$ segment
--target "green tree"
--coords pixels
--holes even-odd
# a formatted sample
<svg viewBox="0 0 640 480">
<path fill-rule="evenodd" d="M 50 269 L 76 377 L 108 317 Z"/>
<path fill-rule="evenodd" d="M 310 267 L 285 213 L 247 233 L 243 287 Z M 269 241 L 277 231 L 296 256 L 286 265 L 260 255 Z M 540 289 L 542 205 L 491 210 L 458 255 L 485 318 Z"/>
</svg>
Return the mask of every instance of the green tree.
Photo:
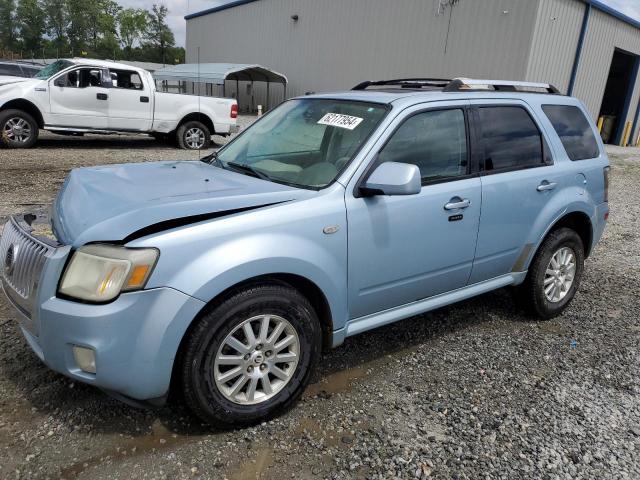
<svg viewBox="0 0 640 480">
<path fill-rule="evenodd" d="M 168 11 L 166 6 L 153 4 L 152 10 L 149 14 L 148 28 L 146 33 L 147 45 L 152 47 L 155 52 L 153 61 L 165 63 L 169 60 L 173 64 L 173 59 L 168 59 L 167 54 L 167 49 L 175 46 L 175 39 L 173 33 L 166 22 Z"/>
<path fill-rule="evenodd" d="M 148 29 L 148 12 L 142 9 L 127 8 L 120 11 L 117 18 L 119 27 L 119 36 L 126 58 L 130 60 L 132 50 L 135 43 L 140 41 L 142 37 Z"/>
<path fill-rule="evenodd" d="M 68 17 L 66 9 L 66 0 L 43 0 L 43 6 L 46 16 L 46 32 L 51 40 L 51 44 L 56 50 L 56 56 L 62 55 L 67 46 L 66 33 L 68 26 Z"/>
<path fill-rule="evenodd" d="M 88 16 L 92 19 L 89 25 L 89 34 L 92 51 L 97 52 L 105 47 L 112 47 L 117 44 L 117 16 L 122 7 L 116 2 L 112 0 L 94 0 L 87 3 Z"/>
<path fill-rule="evenodd" d="M 16 46 L 16 36 L 15 13 L 15 0 L 0 0 L 0 48 L 11 50 L 14 50 Z"/>
<path fill-rule="evenodd" d="M 22 43 L 22 49 L 29 55 L 35 57 L 40 56 L 46 25 L 45 14 L 38 0 L 21 0 L 18 5 L 16 12 L 17 30 Z"/>
<path fill-rule="evenodd" d="M 90 28 L 91 23 L 95 21 L 90 15 L 90 11 L 87 7 L 92 3 L 85 0 L 65 0 L 65 10 L 68 21 L 66 31 L 72 56 L 80 56 L 87 50 Z"/>
</svg>

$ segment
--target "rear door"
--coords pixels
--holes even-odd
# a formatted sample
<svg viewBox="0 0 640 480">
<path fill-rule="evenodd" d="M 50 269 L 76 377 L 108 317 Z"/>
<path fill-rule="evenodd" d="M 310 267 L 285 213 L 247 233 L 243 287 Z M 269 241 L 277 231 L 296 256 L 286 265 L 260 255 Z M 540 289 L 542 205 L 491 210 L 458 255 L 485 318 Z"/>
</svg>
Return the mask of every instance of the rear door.
<svg viewBox="0 0 640 480">
<path fill-rule="evenodd" d="M 504 100 L 486 101 L 475 100 L 471 102 L 474 109 L 474 119 L 477 127 L 481 157 L 480 162 L 482 190 L 482 210 L 476 252 L 470 283 L 478 282 L 523 269 L 523 263 L 534 246 L 528 240 L 531 232 L 546 205 L 560 189 L 562 180 L 553 164 L 553 157 L 534 112 L 526 103 L 516 100 Z"/>
<path fill-rule="evenodd" d="M 80 67 L 62 74 L 50 80 L 50 89 L 51 126 L 79 128 L 106 129 L 108 126 L 109 89 L 110 83 L 106 74 L 106 70 L 94 67 Z"/>
<path fill-rule="evenodd" d="M 152 117 L 151 87 L 140 76 L 135 70 L 121 70 L 109 69 L 112 86 L 110 93 L 108 126 L 113 130 L 124 130 L 147 131 L 151 129 Z"/>
</svg>

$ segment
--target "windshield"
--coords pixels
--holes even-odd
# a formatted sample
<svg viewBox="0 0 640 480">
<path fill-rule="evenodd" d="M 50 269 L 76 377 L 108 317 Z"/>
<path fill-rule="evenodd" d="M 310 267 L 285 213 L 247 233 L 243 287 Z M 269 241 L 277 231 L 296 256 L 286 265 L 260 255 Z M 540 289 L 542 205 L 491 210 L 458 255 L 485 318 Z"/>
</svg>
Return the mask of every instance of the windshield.
<svg viewBox="0 0 640 480">
<path fill-rule="evenodd" d="M 59 60 L 47 66 L 38 72 L 34 77 L 38 79 L 47 79 L 59 72 L 74 64 L 70 61 L 64 60 Z"/>
<path fill-rule="evenodd" d="M 220 151 L 217 159 L 224 167 L 244 173 L 253 173 L 257 176 L 277 182 L 308 188 L 318 189 L 328 186 L 348 163 L 388 112 L 384 105 L 343 100 L 304 98 L 284 102 Z"/>
</svg>

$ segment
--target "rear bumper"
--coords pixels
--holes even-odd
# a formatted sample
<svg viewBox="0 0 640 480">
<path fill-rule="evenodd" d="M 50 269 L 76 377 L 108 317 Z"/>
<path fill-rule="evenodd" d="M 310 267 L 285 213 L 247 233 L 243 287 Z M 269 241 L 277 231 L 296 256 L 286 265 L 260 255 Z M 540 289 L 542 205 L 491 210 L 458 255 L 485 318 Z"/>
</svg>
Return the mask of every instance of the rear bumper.
<svg viewBox="0 0 640 480">
<path fill-rule="evenodd" d="M 174 360 L 181 340 L 189 325 L 205 303 L 171 288 L 159 288 L 145 291 L 123 294 L 115 301 L 106 305 L 88 305 L 52 297 L 39 306 L 39 331 L 36 335 L 29 329 L 24 316 L 15 310 L 23 333 L 29 345 L 40 359 L 53 370 L 76 380 L 138 400 L 156 399 L 164 396 L 168 393 Z M 83 372 L 76 364 L 73 353 L 73 345 L 94 349 L 96 357 L 96 374 Z"/>
<path fill-rule="evenodd" d="M 590 253 L 600 240 L 603 234 L 606 225 L 609 212 L 609 206 L 607 202 L 599 204 L 596 208 L 595 218 L 592 219 L 593 231 L 593 235 L 591 248 L 589 249 Z"/>
<path fill-rule="evenodd" d="M 240 130 L 240 126 L 236 124 L 222 123 L 215 123 L 214 126 L 215 134 L 220 135 L 228 135 L 238 133 Z"/>
</svg>

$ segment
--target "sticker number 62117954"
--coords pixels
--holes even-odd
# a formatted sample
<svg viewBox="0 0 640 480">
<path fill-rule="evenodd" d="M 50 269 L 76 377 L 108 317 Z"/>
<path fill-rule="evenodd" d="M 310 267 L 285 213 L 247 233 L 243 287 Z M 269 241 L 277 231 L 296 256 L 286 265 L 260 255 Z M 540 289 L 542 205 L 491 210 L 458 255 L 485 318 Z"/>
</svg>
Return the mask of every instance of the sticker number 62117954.
<svg viewBox="0 0 640 480">
<path fill-rule="evenodd" d="M 342 128 L 346 129 L 351 130 L 355 129 L 363 120 L 363 118 L 341 114 L 335 113 L 326 113 L 317 123 L 319 124 Z"/>
</svg>

